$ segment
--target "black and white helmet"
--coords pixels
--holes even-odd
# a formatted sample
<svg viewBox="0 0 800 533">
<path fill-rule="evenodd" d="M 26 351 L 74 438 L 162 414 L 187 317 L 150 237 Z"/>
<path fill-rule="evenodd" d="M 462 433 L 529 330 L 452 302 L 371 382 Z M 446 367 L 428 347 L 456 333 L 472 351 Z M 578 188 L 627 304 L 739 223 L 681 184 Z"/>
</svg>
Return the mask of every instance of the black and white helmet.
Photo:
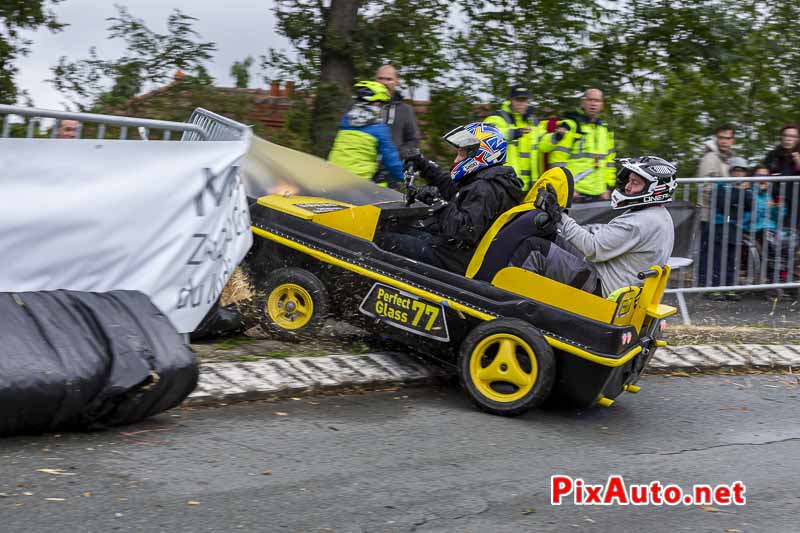
<svg viewBox="0 0 800 533">
<path fill-rule="evenodd" d="M 620 169 L 617 174 L 616 187 L 611 196 L 611 204 L 613 209 L 624 209 L 632 207 L 664 203 L 672 201 L 672 195 L 677 186 L 677 182 L 675 176 L 677 169 L 673 164 L 659 157 L 653 156 L 643 156 L 645 157 L 619 159 Z M 646 183 L 645 188 L 639 193 L 629 195 L 624 191 L 632 172 L 643 178 Z"/>
</svg>

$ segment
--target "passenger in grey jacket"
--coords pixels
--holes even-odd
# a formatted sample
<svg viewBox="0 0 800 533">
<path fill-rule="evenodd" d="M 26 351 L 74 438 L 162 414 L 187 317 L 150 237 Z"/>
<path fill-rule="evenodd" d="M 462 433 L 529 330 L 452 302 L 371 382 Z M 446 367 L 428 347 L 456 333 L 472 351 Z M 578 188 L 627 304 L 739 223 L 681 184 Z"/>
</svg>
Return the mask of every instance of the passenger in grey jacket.
<svg viewBox="0 0 800 533">
<path fill-rule="evenodd" d="M 671 216 L 663 204 L 670 201 L 677 184 L 675 179 L 676 167 L 659 157 L 648 156 L 634 159 L 621 159 L 616 188 L 612 194 L 612 208 L 626 210 L 607 224 L 581 226 L 562 211 L 552 190 L 540 190 L 537 202 L 553 219 L 559 220 L 558 232 L 552 241 L 538 237 L 530 237 L 516 250 L 509 264 L 528 269 L 550 278 L 606 297 L 619 288 L 640 284 L 637 274 L 655 265 L 665 265 L 672 252 L 674 241 L 674 226 Z"/>
</svg>

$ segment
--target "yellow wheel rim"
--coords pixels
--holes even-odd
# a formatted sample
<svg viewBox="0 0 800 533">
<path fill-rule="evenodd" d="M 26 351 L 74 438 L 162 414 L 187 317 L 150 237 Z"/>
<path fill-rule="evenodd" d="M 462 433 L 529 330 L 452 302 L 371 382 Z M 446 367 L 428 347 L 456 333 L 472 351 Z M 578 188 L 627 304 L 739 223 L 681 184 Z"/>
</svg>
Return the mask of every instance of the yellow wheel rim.
<svg viewBox="0 0 800 533">
<path fill-rule="evenodd" d="M 313 315 L 314 307 L 311 295 L 306 289 L 299 285 L 291 283 L 284 283 L 274 288 L 269 295 L 267 303 L 267 312 L 271 320 L 280 327 L 287 330 L 294 330 L 302 328 L 309 323 Z"/>
<path fill-rule="evenodd" d="M 480 394 L 491 400 L 503 403 L 514 402 L 526 396 L 532 389 L 537 379 L 538 369 L 535 355 L 529 344 L 519 337 L 511 334 L 499 333 L 484 338 L 471 352 L 469 369 L 471 380 Z"/>
</svg>

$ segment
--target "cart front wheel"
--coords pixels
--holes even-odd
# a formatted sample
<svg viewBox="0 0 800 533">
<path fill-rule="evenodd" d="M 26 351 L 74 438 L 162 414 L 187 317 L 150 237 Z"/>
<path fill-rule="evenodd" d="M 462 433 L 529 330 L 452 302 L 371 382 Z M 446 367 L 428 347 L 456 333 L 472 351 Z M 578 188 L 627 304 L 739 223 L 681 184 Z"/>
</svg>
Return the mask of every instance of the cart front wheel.
<svg viewBox="0 0 800 533">
<path fill-rule="evenodd" d="M 553 352 L 538 329 L 521 320 L 501 318 L 480 324 L 469 333 L 462 344 L 459 363 L 461 382 L 471 399 L 480 409 L 495 414 L 507 416 L 516 416 L 542 403 L 550 393 L 555 379 L 555 364 Z"/>
<path fill-rule="evenodd" d="M 320 330 L 328 313 L 328 294 L 322 282 L 312 273 L 299 268 L 284 268 L 272 272 L 263 284 L 264 291 L 259 303 L 262 328 L 280 338 L 287 340 L 302 340 L 312 336 Z"/>
</svg>

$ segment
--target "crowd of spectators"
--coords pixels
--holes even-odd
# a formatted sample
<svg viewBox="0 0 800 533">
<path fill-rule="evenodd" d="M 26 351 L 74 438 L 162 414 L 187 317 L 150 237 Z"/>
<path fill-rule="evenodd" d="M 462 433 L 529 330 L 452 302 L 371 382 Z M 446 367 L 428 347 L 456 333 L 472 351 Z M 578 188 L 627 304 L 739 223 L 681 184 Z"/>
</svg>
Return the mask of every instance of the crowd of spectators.
<svg viewBox="0 0 800 533">
<path fill-rule="evenodd" d="M 799 273 L 794 271 L 800 262 L 795 257 L 800 247 L 798 236 L 798 195 L 800 191 L 798 180 L 758 180 L 758 178 L 800 176 L 800 125 L 789 124 L 780 129 L 780 143 L 768 153 L 761 164 L 752 165 L 745 158 L 735 155 L 735 128 L 730 125 L 722 125 L 716 129 L 714 138 L 707 142 L 697 170 L 697 178 L 742 178 L 737 181 L 705 183 L 698 189 L 698 201 L 700 220 L 700 239 L 698 259 L 699 286 L 723 287 L 741 284 L 737 276 L 744 276 L 747 284 L 781 283 L 797 279 Z M 719 290 L 706 293 L 707 297 L 714 300 L 740 300 L 740 292 Z M 784 292 L 779 289 L 768 292 L 769 297 L 780 296 Z"/>
</svg>

